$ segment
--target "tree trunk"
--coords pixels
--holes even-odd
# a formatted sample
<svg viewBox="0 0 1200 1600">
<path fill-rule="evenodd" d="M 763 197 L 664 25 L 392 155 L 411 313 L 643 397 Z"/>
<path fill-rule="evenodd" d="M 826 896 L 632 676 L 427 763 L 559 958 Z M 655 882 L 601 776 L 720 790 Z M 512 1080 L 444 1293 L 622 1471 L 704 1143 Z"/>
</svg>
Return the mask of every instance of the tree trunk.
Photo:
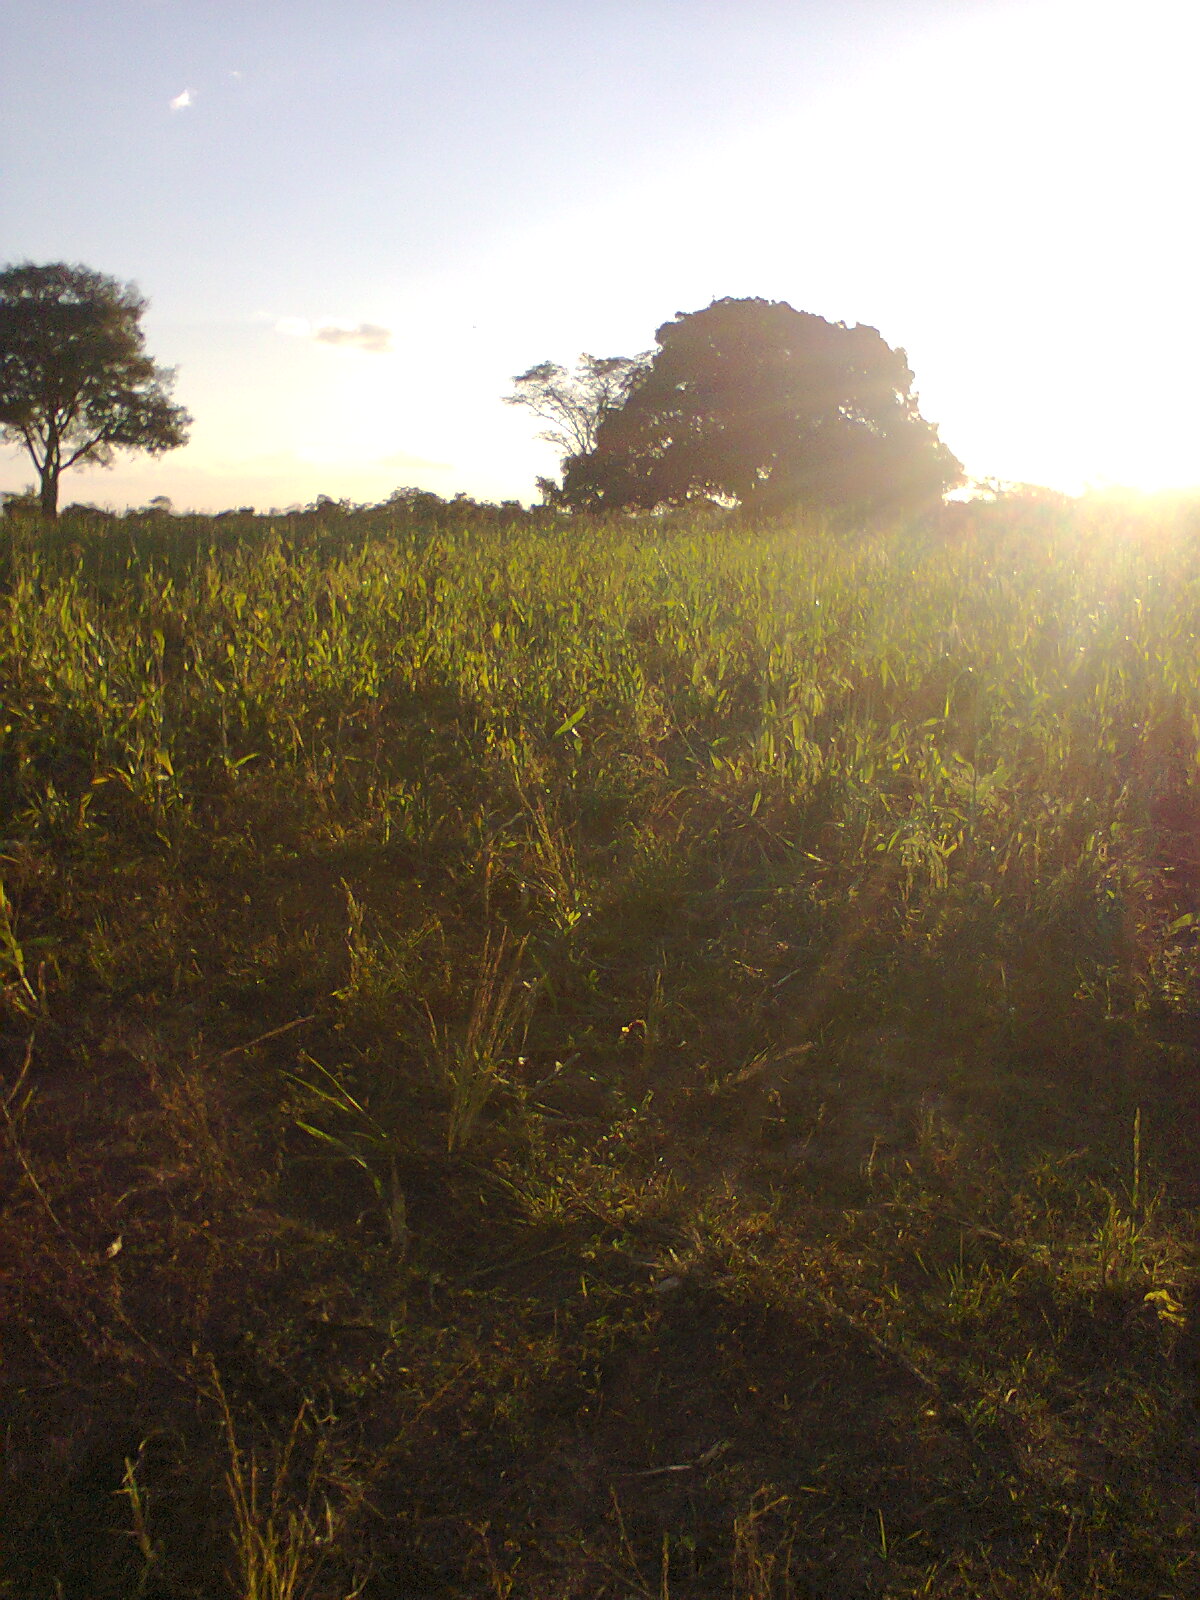
<svg viewBox="0 0 1200 1600">
<path fill-rule="evenodd" d="M 42 515 L 51 520 L 56 520 L 58 515 L 58 482 L 59 474 L 56 467 L 49 463 L 41 469 L 40 506 Z"/>
</svg>

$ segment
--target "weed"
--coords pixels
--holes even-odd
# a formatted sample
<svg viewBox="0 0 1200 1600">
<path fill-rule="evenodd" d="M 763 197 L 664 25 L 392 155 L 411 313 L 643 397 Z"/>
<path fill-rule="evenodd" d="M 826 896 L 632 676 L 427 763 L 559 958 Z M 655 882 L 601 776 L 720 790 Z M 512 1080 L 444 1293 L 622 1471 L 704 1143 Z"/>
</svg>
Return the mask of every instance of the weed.
<svg viewBox="0 0 1200 1600">
<path fill-rule="evenodd" d="M 136 1459 L 125 1457 L 123 1481 L 119 1493 L 126 1498 L 129 1508 L 131 1524 L 130 1536 L 136 1546 L 140 1562 L 140 1568 L 130 1600 L 140 1600 L 150 1585 L 156 1569 L 160 1564 L 162 1553 L 160 1545 L 150 1536 L 150 1497 L 139 1478 L 138 1471 L 141 1461 L 141 1452 Z"/>
<path fill-rule="evenodd" d="M 212 1379 L 222 1421 L 228 1464 L 224 1481 L 234 1522 L 230 1534 L 233 1547 L 238 1600 L 302 1600 L 312 1594 L 337 1537 L 337 1519 L 328 1499 L 321 1498 L 320 1489 L 325 1461 L 325 1439 L 319 1434 L 311 1462 L 295 1487 L 295 1456 L 311 1428 L 312 1412 L 306 1401 L 299 1407 L 274 1461 L 265 1465 L 254 1448 L 243 1448 L 225 1391 L 214 1371 Z M 344 1600 L 354 1600 L 361 1591 L 361 1584 L 344 1594 Z"/>
<path fill-rule="evenodd" d="M 335 1133 L 298 1117 L 295 1125 L 367 1175 L 384 1217 L 389 1243 L 401 1259 L 408 1245 L 407 1205 L 399 1180 L 397 1157 L 401 1148 L 396 1134 L 388 1130 L 350 1091 L 339 1078 L 306 1053 L 301 1058 L 310 1075 L 289 1074 L 290 1080 L 315 1102 L 318 1108 L 331 1113 L 341 1132 Z"/>
<path fill-rule="evenodd" d="M 429 1054 L 437 1080 L 443 1085 L 449 1101 L 445 1134 L 447 1151 L 453 1153 L 469 1142 L 483 1113 L 524 1044 L 533 997 L 533 988 L 520 978 L 527 941 L 523 939 L 513 948 L 506 929 L 495 942 L 490 933 L 486 936 L 466 1018 L 461 1024 L 439 1024 L 427 1008 Z"/>
<path fill-rule="evenodd" d="M 40 996 L 35 990 L 27 972 L 25 954 L 13 927 L 12 909 L 3 885 L 0 880 L 0 980 L 12 1003 L 19 1012 L 26 1016 L 35 1014 L 40 1004 Z"/>
</svg>

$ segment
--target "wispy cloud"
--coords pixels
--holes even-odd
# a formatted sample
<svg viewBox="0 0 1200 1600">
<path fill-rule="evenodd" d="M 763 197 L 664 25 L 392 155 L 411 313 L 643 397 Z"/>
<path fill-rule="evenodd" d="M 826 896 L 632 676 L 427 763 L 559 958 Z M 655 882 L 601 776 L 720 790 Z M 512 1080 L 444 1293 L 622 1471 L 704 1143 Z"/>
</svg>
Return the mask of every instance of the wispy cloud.
<svg viewBox="0 0 1200 1600">
<path fill-rule="evenodd" d="M 345 321 L 314 323 L 302 317 L 284 317 L 274 319 L 274 331 L 290 337 L 310 339 L 337 347 L 353 349 L 372 354 L 390 353 L 392 349 L 392 330 L 381 325 L 365 322 L 354 324 Z"/>
<path fill-rule="evenodd" d="M 337 346 L 353 348 L 369 353 L 389 353 L 392 348 L 392 330 L 380 325 L 364 322 L 354 326 L 331 324 L 319 326 L 312 335 L 317 341 Z"/>
<path fill-rule="evenodd" d="M 190 108 L 194 103 L 194 92 L 186 87 L 182 92 L 170 100 L 169 107 L 174 112 Z"/>
</svg>

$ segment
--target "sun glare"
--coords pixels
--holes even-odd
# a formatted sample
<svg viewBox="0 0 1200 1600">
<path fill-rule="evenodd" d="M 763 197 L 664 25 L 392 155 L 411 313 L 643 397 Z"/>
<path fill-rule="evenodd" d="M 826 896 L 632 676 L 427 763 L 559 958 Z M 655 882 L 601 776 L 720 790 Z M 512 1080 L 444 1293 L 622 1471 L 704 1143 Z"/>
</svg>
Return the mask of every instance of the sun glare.
<svg viewBox="0 0 1200 1600">
<path fill-rule="evenodd" d="M 1011 12 L 965 24 L 859 85 L 857 126 L 821 152 L 818 175 L 804 177 L 804 204 L 773 207 L 765 230 L 808 277 L 813 215 L 820 216 L 826 261 L 817 274 L 838 315 L 871 321 L 909 349 L 925 409 L 970 468 L 1079 490 L 1089 483 L 1121 482 L 1148 489 L 1196 481 L 1200 404 L 1193 376 L 1200 351 L 1194 316 L 1188 196 L 1195 137 L 1190 125 L 1197 19 L 1174 5 L 1139 10 L 1136 30 L 1097 26 L 1105 9 L 1041 7 L 1034 56 L 1028 31 L 1011 27 Z M 775 160 L 759 170 L 758 193 L 783 193 L 783 175 L 811 143 L 815 120 L 808 114 L 774 136 Z"/>
<path fill-rule="evenodd" d="M 868 322 L 909 353 L 923 410 L 973 475 L 1039 482 L 1070 492 L 1119 482 L 1149 491 L 1199 480 L 1200 394 L 1194 384 L 1200 341 L 1192 309 L 1190 74 L 1200 23 L 1177 5 L 1151 5 L 1118 26 L 1115 8 L 1070 4 L 977 11 L 858 73 L 785 117 L 751 128 L 585 213 L 580 212 L 491 265 L 491 291 L 522 311 L 537 304 L 546 320 L 579 328 L 578 343 L 606 344 L 595 329 L 629 329 L 625 343 L 645 345 L 654 322 L 722 295 L 761 294 L 834 319 Z M 654 219 L 629 257 L 586 251 L 587 238 L 626 235 L 641 214 Z M 573 271 L 556 282 L 529 267 L 543 249 L 571 258 Z"/>
<path fill-rule="evenodd" d="M 398 273 L 392 261 L 361 268 L 349 295 L 336 277 L 255 317 L 209 308 L 227 343 L 207 337 L 169 353 L 199 425 L 186 467 L 208 472 L 215 460 L 297 459 L 329 473 L 331 490 L 358 498 L 372 493 L 391 458 L 452 463 L 463 491 L 480 497 L 531 496 L 536 474 L 556 472 L 558 458 L 500 404 L 512 375 L 539 360 L 646 350 L 659 323 L 723 297 L 764 296 L 831 319 L 870 324 L 907 351 L 922 411 L 973 477 L 1040 483 L 1071 493 L 1117 484 L 1148 491 L 1198 484 L 1200 326 L 1194 314 L 1194 63 L 1200 53 L 1200 11 L 1177 0 L 1150 0 L 1135 11 L 1113 0 L 978 5 L 917 14 L 906 31 L 863 33 L 859 58 L 797 89 L 795 109 L 745 123 L 734 137 L 715 119 L 710 139 L 662 146 L 631 170 L 567 190 L 563 203 L 474 238 L 459 256 Z M 81 493 L 120 497 L 125 465 L 111 475 L 81 474 Z M 164 482 L 185 467 L 183 458 L 155 467 Z"/>
</svg>

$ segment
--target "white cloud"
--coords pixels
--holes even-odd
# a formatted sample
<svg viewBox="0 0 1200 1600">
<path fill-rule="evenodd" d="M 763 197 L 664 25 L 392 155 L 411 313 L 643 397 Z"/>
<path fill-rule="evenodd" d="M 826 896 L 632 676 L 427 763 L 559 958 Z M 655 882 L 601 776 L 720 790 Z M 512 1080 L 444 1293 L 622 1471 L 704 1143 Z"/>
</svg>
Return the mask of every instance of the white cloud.
<svg viewBox="0 0 1200 1600">
<path fill-rule="evenodd" d="M 194 95 L 191 89 L 185 88 L 182 92 L 170 100 L 169 104 L 171 111 L 180 111 L 191 107 L 194 103 Z"/>
<path fill-rule="evenodd" d="M 337 346 L 353 348 L 369 353 L 389 353 L 392 347 L 392 337 L 391 330 L 380 325 L 364 322 L 353 327 L 340 324 L 329 324 L 318 327 L 312 335 L 317 341 Z"/>
<path fill-rule="evenodd" d="M 309 338 L 317 342 L 374 354 L 390 353 L 392 349 L 392 330 L 381 325 L 365 322 L 355 324 L 345 321 L 332 321 L 316 323 L 300 317 L 283 317 L 273 319 L 274 331 L 286 336 L 300 338 Z"/>
</svg>

